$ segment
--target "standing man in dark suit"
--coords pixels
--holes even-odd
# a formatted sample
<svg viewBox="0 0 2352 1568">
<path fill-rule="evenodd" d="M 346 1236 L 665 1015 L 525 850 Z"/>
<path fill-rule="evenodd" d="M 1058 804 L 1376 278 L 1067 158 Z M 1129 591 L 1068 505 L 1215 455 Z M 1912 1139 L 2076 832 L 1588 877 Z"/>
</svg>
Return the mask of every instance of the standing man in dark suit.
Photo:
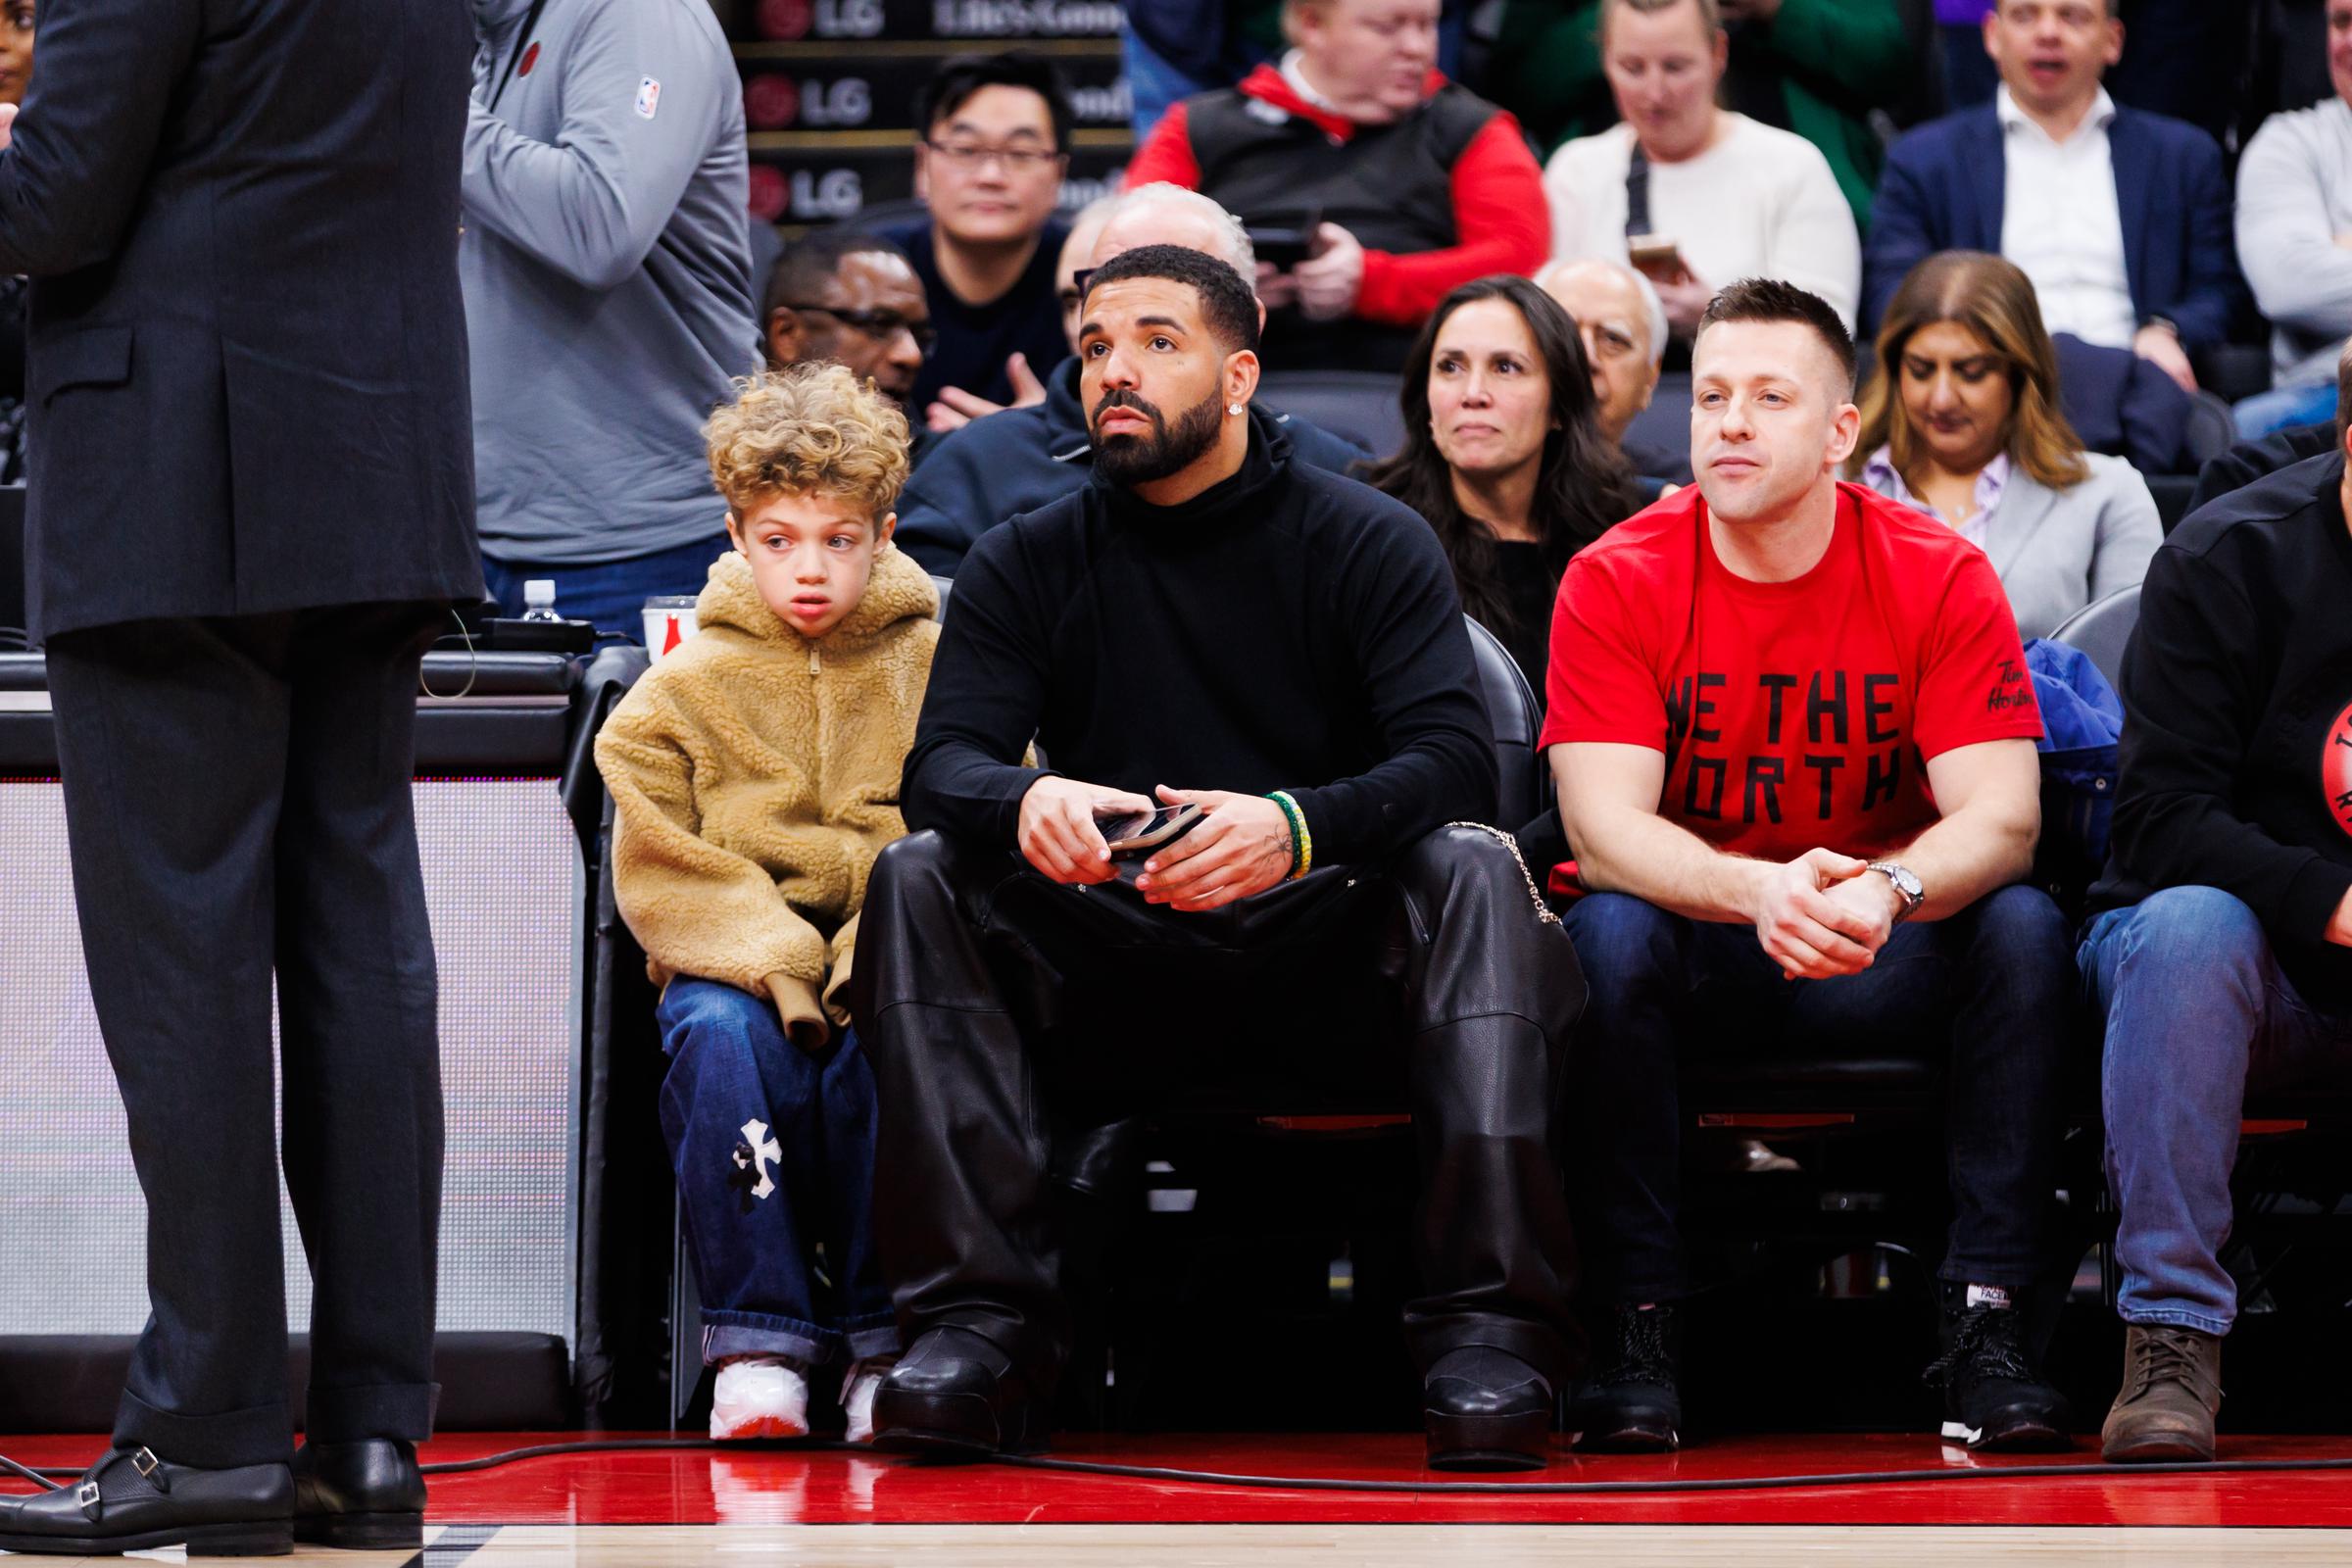
<svg viewBox="0 0 2352 1568">
<path fill-rule="evenodd" d="M 2223 341 L 2245 299 L 2231 242 L 2231 195 L 2219 147 L 2205 131 L 2180 121 L 2115 105 L 2102 84 L 2103 74 L 2123 57 L 2124 29 L 2112 0 L 2001 0 L 1984 22 L 1985 46 L 2002 77 L 1995 101 L 1923 125 L 1895 143 L 1881 182 L 1865 251 L 1863 326 L 1871 333 L 1911 266 L 1938 250 L 1967 249 L 2002 254 L 2033 278 L 2048 331 L 2147 358 L 2189 392 L 2197 390 L 2188 356 Z"/>
<path fill-rule="evenodd" d="M 43 6 L 39 72 L 0 162 L 0 272 L 28 272 L 31 442 L 40 455 L 28 497 L 29 611 L 48 657 L 82 944 L 148 1211 L 149 1321 L 134 1355 L 109 1451 L 78 1485 L 0 1506 L 0 1549 L 104 1553 L 185 1544 L 193 1554 L 284 1552 L 293 1534 L 337 1544 L 418 1545 L 423 1496 L 412 1445 L 428 1435 L 442 1137 L 434 966 L 412 813 L 413 727 L 420 654 L 453 600 L 479 598 L 466 344 L 457 267 L 460 164 L 474 29 L 466 0 L 51 0 Z M 292 1451 L 272 1102 L 271 973 L 281 1015 L 284 1171 L 315 1279 L 306 1448 Z"/>
</svg>

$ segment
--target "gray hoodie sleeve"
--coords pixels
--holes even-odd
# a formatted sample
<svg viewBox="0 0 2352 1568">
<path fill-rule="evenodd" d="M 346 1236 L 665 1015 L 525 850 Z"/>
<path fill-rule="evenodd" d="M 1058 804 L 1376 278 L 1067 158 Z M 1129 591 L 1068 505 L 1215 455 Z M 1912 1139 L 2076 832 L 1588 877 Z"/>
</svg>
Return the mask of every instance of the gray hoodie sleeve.
<svg viewBox="0 0 2352 1568">
<path fill-rule="evenodd" d="M 654 247 L 710 147 L 716 119 L 742 90 L 732 61 L 712 48 L 710 31 L 695 26 L 681 0 L 575 0 L 579 14 L 568 34 L 548 50 L 544 68 L 562 72 L 563 122 L 552 143 L 526 138 L 474 98 L 466 142 L 463 187 L 466 216 L 585 287 L 610 290 L 633 274 Z"/>
</svg>

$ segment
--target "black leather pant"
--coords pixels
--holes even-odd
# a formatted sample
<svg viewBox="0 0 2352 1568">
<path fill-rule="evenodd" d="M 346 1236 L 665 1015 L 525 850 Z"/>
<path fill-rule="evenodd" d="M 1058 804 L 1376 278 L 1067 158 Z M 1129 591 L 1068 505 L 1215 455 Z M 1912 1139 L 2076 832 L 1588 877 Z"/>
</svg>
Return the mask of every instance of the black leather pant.
<svg viewBox="0 0 2352 1568">
<path fill-rule="evenodd" d="M 1232 1108 L 1261 1113 L 1411 1109 L 1423 1180 L 1413 1232 L 1423 1293 L 1406 1307 L 1407 1344 L 1422 1367 L 1458 1346 L 1494 1345 L 1558 1381 L 1573 1372 L 1581 1344 L 1570 1315 L 1574 1246 L 1552 1138 L 1567 1051 L 1586 988 L 1562 927 L 1544 916 L 1508 842 L 1477 829 L 1443 828 L 1418 841 L 1384 873 L 1336 866 L 1205 915 L 1148 905 L 1128 887 L 1063 888 L 1036 874 L 1019 857 L 917 833 L 885 849 L 868 885 L 852 992 L 881 1100 L 874 1213 L 881 1261 L 906 1343 L 933 1327 L 963 1326 L 1003 1346 L 1041 1390 L 1050 1390 L 1069 1345 L 1046 1176 L 1056 1130 L 1094 1126 L 1135 1110 Z"/>
</svg>

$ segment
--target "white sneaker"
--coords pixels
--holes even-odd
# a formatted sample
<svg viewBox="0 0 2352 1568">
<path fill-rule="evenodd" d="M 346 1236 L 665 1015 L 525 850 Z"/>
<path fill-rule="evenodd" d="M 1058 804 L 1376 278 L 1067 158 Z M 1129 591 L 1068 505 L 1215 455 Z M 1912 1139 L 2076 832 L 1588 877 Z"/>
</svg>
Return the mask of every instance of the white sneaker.
<svg viewBox="0 0 2352 1568">
<path fill-rule="evenodd" d="M 727 1358 L 718 1368 L 710 1430 L 711 1440 L 796 1439 L 808 1434 L 808 1386 L 802 1374 L 780 1358 L 760 1354 Z"/>
<path fill-rule="evenodd" d="M 845 1379 L 842 1401 L 847 1421 L 845 1440 L 852 1445 L 869 1445 L 874 1438 L 873 1409 L 880 1383 L 897 1359 L 895 1355 L 885 1357 L 859 1360 L 852 1364 Z"/>
</svg>

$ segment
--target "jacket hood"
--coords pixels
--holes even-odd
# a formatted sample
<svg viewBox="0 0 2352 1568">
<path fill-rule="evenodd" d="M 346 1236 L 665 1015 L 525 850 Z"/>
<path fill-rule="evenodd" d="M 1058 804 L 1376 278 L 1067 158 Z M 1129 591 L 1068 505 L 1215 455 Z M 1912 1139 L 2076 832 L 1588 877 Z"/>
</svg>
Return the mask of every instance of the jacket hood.
<svg viewBox="0 0 2352 1568">
<path fill-rule="evenodd" d="M 812 645 L 828 652 L 850 652 L 871 642 L 884 630 L 902 621 L 934 618 L 939 612 L 939 592 L 929 575 L 893 543 L 879 551 L 864 595 L 845 618 Z M 749 561 L 731 548 L 710 564 L 706 585 L 696 600 L 698 630 L 724 626 L 764 642 L 797 644 L 808 641 L 773 612 L 760 596 Z"/>
<path fill-rule="evenodd" d="M 1298 96 L 1277 66 L 1262 63 L 1239 83 L 1238 90 L 1245 98 L 1258 101 L 1293 117 L 1309 121 L 1334 138 L 1344 141 L 1360 130 L 1375 128 L 1308 103 Z M 1433 69 L 1424 79 L 1421 98 L 1424 104 L 1448 83 L 1446 75 Z"/>
</svg>

